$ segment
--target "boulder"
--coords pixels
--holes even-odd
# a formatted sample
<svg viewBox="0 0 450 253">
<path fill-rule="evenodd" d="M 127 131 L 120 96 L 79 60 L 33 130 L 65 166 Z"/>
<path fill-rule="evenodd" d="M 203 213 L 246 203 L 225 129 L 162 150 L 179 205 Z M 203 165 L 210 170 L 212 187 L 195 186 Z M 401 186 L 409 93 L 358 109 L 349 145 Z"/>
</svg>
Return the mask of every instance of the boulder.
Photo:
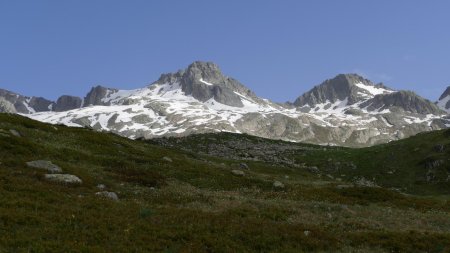
<svg viewBox="0 0 450 253">
<path fill-rule="evenodd" d="M 11 129 L 9 130 L 12 135 L 17 137 L 21 137 L 22 136 L 17 130 Z"/>
<path fill-rule="evenodd" d="M 103 184 L 98 184 L 96 187 L 101 190 L 107 189 L 105 188 L 107 187 Z"/>
<path fill-rule="evenodd" d="M 58 166 L 54 164 L 50 161 L 42 160 L 37 160 L 35 161 L 31 161 L 26 163 L 27 165 L 28 166 L 33 168 L 44 169 L 48 171 L 50 173 L 61 173 L 62 171 L 62 169 Z"/>
<path fill-rule="evenodd" d="M 169 157 L 166 156 L 162 158 L 163 160 L 169 162 L 173 162 L 173 160 Z"/>
<path fill-rule="evenodd" d="M 110 199 L 114 201 L 119 201 L 118 195 L 114 192 L 102 191 L 103 192 L 99 192 L 95 193 L 95 195 L 106 198 Z"/>
<path fill-rule="evenodd" d="M 278 181 L 274 181 L 273 186 L 274 188 L 279 189 L 284 189 L 285 187 L 285 186 L 282 182 Z"/>
<path fill-rule="evenodd" d="M 309 172 L 314 173 L 320 173 L 320 169 L 319 171 L 318 167 L 315 166 L 311 166 L 306 168 Z"/>
<path fill-rule="evenodd" d="M 69 184 L 82 184 L 82 180 L 76 176 L 75 175 L 67 174 L 45 174 L 45 179 L 48 181 L 56 183 Z"/>
<path fill-rule="evenodd" d="M 242 170 L 243 169 L 249 170 L 249 166 L 245 163 L 240 163 L 239 166 Z"/>
</svg>

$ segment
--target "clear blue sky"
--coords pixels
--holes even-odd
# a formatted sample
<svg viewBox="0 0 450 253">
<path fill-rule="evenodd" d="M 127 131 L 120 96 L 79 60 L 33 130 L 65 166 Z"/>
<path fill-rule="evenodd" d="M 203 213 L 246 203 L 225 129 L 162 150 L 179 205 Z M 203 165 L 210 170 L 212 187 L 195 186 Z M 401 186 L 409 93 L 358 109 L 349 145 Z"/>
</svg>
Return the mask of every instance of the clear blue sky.
<svg viewBox="0 0 450 253">
<path fill-rule="evenodd" d="M 260 96 L 280 102 L 294 99 L 317 84 L 340 73 L 354 72 L 362 74 L 376 82 L 382 81 L 392 88 L 414 90 L 424 97 L 435 100 L 450 83 L 450 1 L 380 0 L 375 1 L 347 0 L 310 1 L 290 0 L 228 0 L 224 1 L 200 0 L 141 0 L 119 1 L 101 0 L 0 0 L 0 87 L 27 95 L 42 96 L 53 99 L 62 94 L 83 96 L 93 85 L 100 84 L 111 87 L 126 89 L 142 87 L 158 78 L 161 73 L 174 71 L 185 67 L 194 60 L 212 61 L 218 64 L 226 75 L 234 77 L 256 92 Z"/>
</svg>

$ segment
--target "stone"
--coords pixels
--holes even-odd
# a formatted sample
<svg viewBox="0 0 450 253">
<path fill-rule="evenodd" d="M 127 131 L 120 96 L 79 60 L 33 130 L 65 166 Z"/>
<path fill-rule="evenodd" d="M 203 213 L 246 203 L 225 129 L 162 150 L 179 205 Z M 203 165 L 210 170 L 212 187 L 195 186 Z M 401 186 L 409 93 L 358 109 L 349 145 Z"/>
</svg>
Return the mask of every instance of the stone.
<svg viewBox="0 0 450 253">
<path fill-rule="evenodd" d="M 240 176 L 245 176 L 245 173 L 241 170 L 233 170 L 231 171 L 233 175 Z"/>
<path fill-rule="evenodd" d="M 76 185 L 78 184 L 82 184 L 82 180 L 78 177 L 74 175 L 68 174 L 45 174 L 45 179 L 48 181 L 56 183 L 68 184 L 72 184 Z"/>
<path fill-rule="evenodd" d="M 319 171 L 318 167 L 315 166 L 311 166 L 306 168 L 309 172 L 314 173 L 320 173 L 320 169 Z"/>
<path fill-rule="evenodd" d="M 35 161 L 31 161 L 26 163 L 27 165 L 28 166 L 33 168 L 44 169 L 48 171 L 50 173 L 61 173 L 62 171 L 62 169 L 58 166 L 54 164 L 50 161 L 42 160 L 37 160 Z"/>
<path fill-rule="evenodd" d="M 169 157 L 166 156 L 162 158 L 163 160 L 169 162 L 173 162 L 173 160 Z"/>
<path fill-rule="evenodd" d="M 107 189 L 105 188 L 107 187 L 103 184 L 98 184 L 96 187 L 101 190 Z"/>
<path fill-rule="evenodd" d="M 11 102 L 0 96 L 0 113 L 15 113 L 17 112 L 14 106 Z"/>
<path fill-rule="evenodd" d="M 9 130 L 12 135 L 18 137 L 22 137 L 22 136 L 17 130 L 11 129 Z"/>
<path fill-rule="evenodd" d="M 118 195 L 114 192 L 102 191 L 103 192 L 99 192 L 95 193 L 95 195 L 106 198 L 110 199 L 114 201 L 119 201 Z"/>
<path fill-rule="evenodd" d="M 309 236 L 310 235 L 310 231 L 306 230 L 305 229 L 304 234 L 305 236 Z"/>
<path fill-rule="evenodd" d="M 284 189 L 285 187 L 285 186 L 282 182 L 278 181 L 274 181 L 273 186 L 274 188 L 279 189 Z"/>
<path fill-rule="evenodd" d="M 378 187 L 378 185 L 374 182 L 367 179 L 363 177 L 359 177 L 361 178 L 356 178 L 356 180 L 354 182 L 356 185 L 366 187 Z"/>
<path fill-rule="evenodd" d="M 249 166 L 245 163 L 240 163 L 239 166 L 242 170 L 243 169 L 249 170 Z"/>
</svg>

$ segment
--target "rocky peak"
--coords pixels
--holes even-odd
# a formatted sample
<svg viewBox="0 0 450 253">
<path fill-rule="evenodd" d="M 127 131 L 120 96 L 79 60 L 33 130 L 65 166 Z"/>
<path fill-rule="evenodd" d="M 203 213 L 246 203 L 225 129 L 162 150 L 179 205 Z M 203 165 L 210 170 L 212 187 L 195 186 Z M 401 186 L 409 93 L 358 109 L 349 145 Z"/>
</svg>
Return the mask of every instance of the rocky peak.
<svg viewBox="0 0 450 253">
<path fill-rule="evenodd" d="M 448 96 L 450 96 L 450 86 L 448 86 L 444 92 L 440 97 L 439 100 L 441 100 L 447 97 Z"/>
<path fill-rule="evenodd" d="M 361 108 L 367 108 L 368 111 L 381 111 L 386 109 L 395 110 L 399 110 L 426 115 L 431 114 L 438 115 L 443 114 L 442 110 L 432 102 L 419 96 L 415 93 L 411 91 L 399 91 L 394 93 L 376 95 L 375 97 L 365 102 L 360 105 Z"/>
<path fill-rule="evenodd" d="M 225 81 L 223 80 L 226 79 L 219 68 L 216 64 L 211 62 L 206 62 L 196 61 L 191 64 L 188 67 L 185 72 L 184 78 L 185 78 L 191 81 L 194 81 L 202 79 L 206 81 L 213 82 L 217 85 L 223 85 Z"/>
<path fill-rule="evenodd" d="M 5 104 L 12 104 L 16 112 L 26 114 L 38 112 L 49 111 L 53 108 L 54 102 L 48 100 L 41 97 L 27 97 L 4 89 L 0 89 L 0 97 L 2 97 Z"/>
<path fill-rule="evenodd" d="M 28 100 L 28 106 L 34 109 L 35 112 L 38 112 L 51 111 L 53 106 L 54 106 L 54 102 L 53 102 L 41 97 L 30 97 L 32 98 Z"/>
<path fill-rule="evenodd" d="M 93 87 L 83 100 L 83 106 L 98 105 L 109 105 L 109 103 L 104 101 L 105 98 L 109 96 L 109 95 L 118 91 L 117 89 L 107 88 L 99 85 L 94 87 Z"/>
<path fill-rule="evenodd" d="M 295 100 L 294 105 L 301 107 L 307 105 L 311 107 L 317 104 L 334 103 L 334 102 L 347 100 L 347 104 L 350 105 L 369 99 L 380 93 L 389 93 L 394 91 L 385 86 L 381 83 L 376 85 L 369 80 L 357 74 L 340 74 L 332 78 L 327 80 L 319 85 L 318 85 Z"/>
<path fill-rule="evenodd" d="M 58 112 L 71 110 L 73 109 L 80 108 L 82 105 L 82 99 L 78 97 L 66 95 L 62 95 L 64 96 L 59 97 L 53 109 L 53 110 Z"/>
<path fill-rule="evenodd" d="M 444 92 L 440 97 L 438 101 L 436 102 L 437 106 L 443 110 L 444 110 L 449 113 L 450 113 L 450 86 L 448 86 Z"/>
<path fill-rule="evenodd" d="M 254 93 L 236 80 L 232 78 L 223 75 L 219 67 L 215 63 L 209 62 L 195 61 L 184 70 L 180 70 L 175 73 L 163 74 L 156 83 L 162 84 L 166 83 L 170 84 L 179 83 L 183 92 L 187 95 L 191 95 L 199 101 L 204 102 L 212 98 L 218 102 L 229 106 L 238 107 L 242 107 L 243 105 L 241 98 L 237 93 L 251 98 L 255 100 L 259 99 Z"/>
</svg>

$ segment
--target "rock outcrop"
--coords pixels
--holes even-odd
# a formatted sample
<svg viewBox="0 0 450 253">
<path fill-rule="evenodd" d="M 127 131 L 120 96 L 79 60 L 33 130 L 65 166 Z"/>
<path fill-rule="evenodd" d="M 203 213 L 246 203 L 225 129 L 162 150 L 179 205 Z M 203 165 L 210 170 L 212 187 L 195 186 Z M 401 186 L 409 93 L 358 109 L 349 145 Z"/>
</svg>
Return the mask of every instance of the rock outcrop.
<svg viewBox="0 0 450 253">
<path fill-rule="evenodd" d="M 78 97 L 66 95 L 62 95 L 64 96 L 59 97 L 53 109 L 54 111 L 59 112 L 66 111 L 79 108 L 82 106 L 82 99 Z"/>
</svg>

